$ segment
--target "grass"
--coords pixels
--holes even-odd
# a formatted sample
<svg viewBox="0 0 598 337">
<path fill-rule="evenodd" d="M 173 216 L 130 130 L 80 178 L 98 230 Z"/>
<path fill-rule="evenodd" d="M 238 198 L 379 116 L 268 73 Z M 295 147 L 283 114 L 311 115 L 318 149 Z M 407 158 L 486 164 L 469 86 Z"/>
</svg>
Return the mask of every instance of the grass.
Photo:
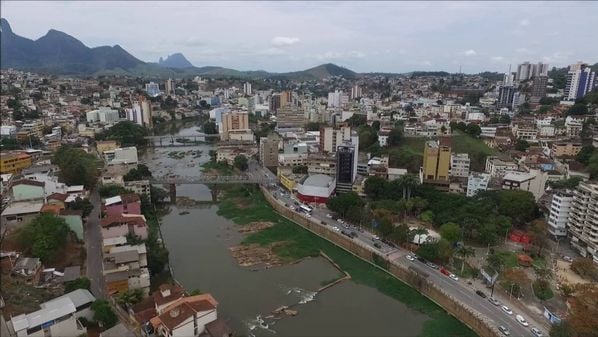
<svg viewBox="0 0 598 337">
<path fill-rule="evenodd" d="M 219 171 L 220 174 L 225 175 L 229 175 L 233 173 L 233 171 L 231 167 L 225 164 L 217 162 L 208 161 L 201 166 L 201 171 L 204 172 L 210 170 L 215 170 Z"/>
<path fill-rule="evenodd" d="M 546 262 L 544 257 L 539 257 L 541 256 L 534 258 L 533 265 L 536 268 L 542 269 L 546 267 Z"/>
<path fill-rule="evenodd" d="M 475 271 L 468 263 L 465 263 L 465 265 L 463 268 L 463 273 L 461 273 L 461 266 L 463 262 L 463 260 L 458 258 L 454 258 L 453 267 L 453 272 L 460 277 L 465 278 L 471 278 L 475 277 L 477 273 Z"/>
<path fill-rule="evenodd" d="M 418 311 L 430 317 L 424 324 L 421 336 L 426 337 L 448 336 L 463 337 L 476 336 L 474 332 L 434 303 L 423 296 L 415 290 L 392 276 L 339 248 L 275 213 L 266 201 L 260 191 L 253 187 L 235 186 L 226 188 L 223 200 L 220 204 L 219 214 L 232 220 L 237 224 L 242 225 L 255 221 L 272 221 L 275 225 L 260 232 L 251 234 L 244 240 L 245 244 L 255 243 L 265 245 L 281 242 L 285 244 L 275 247 L 275 253 L 285 260 L 295 260 L 306 257 L 319 255 L 320 250 L 326 254 L 345 271 L 351 275 L 353 281 L 359 284 L 375 288 L 384 294 L 402 302 L 410 308 Z M 243 207 L 234 207 L 241 204 Z"/>
<path fill-rule="evenodd" d="M 538 280 L 533 283 L 532 287 L 534 292 L 534 295 L 539 299 L 544 301 L 545 300 L 551 299 L 554 295 L 549 283 L 549 282 L 541 280 Z"/>
<path fill-rule="evenodd" d="M 500 257 L 503 262 L 504 266 L 507 268 L 513 268 L 519 266 L 517 256 L 517 254 L 513 252 L 509 251 L 496 251 L 496 254 Z"/>
</svg>

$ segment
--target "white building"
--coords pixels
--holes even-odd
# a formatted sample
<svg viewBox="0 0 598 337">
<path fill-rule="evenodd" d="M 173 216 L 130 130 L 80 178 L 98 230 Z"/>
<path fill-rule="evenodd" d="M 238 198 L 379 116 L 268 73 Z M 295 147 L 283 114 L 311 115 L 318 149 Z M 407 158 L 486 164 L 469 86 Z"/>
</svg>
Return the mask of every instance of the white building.
<svg viewBox="0 0 598 337">
<path fill-rule="evenodd" d="M 117 110 L 113 110 L 107 107 L 100 107 L 99 109 L 87 112 L 86 115 L 87 122 L 92 123 L 99 122 L 105 124 L 114 123 L 118 122 L 120 118 Z"/>
<path fill-rule="evenodd" d="M 490 174 L 484 173 L 471 173 L 468 178 L 466 197 L 471 197 L 475 196 L 479 191 L 486 191 L 488 187 L 488 184 L 490 180 Z"/>
<path fill-rule="evenodd" d="M 325 203 L 333 193 L 336 186 L 334 177 L 322 174 L 317 174 L 308 177 L 302 182 L 297 185 L 297 195 L 300 200 L 307 203 Z"/>
<path fill-rule="evenodd" d="M 148 95 L 155 97 L 159 96 L 161 94 L 158 83 L 150 82 L 145 85 L 145 89 Z"/>
<path fill-rule="evenodd" d="M 569 71 L 567 75 L 567 84 L 565 88 L 565 99 L 570 101 L 574 101 L 577 99 L 582 98 L 589 92 L 593 89 L 596 78 L 596 73 L 587 65 L 580 63 L 569 66 Z"/>
<path fill-rule="evenodd" d="M 467 153 L 453 153 L 451 155 L 450 162 L 449 175 L 455 177 L 468 177 L 470 168 L 470 160 Z"/>
<path fill-rule="evenodd" d="M 506 171 L 513 171 L 518 169 L 518 165 L 516 163 L 503 161 L 496 157 L 491 156 L 486 158 L 485 172 L 490 174 L 492 177 L 496 177 L 504 175 Z"/>
<path fill-rule="evenodd" d="M 245 84 L 244 82 L 243 88 L 244 94 L 248 96 L 251 96 L 252 92 L 252 84 L 250 82 L 246 82 Z"/>
<path fill-rule="evenodd" d="M 571 239 L 571 245 L 578 250 L 581 255 L 585 257 L 591 257 L 596 264 L 598 264 L 598 183 L 581 182 L 573 193 L 573 199 L 570 206 L 568 226 Z"/>
<path fill-rule="evenodd" d="M 321 129 L 320 136 L 320 152 L 326 152 L 331 153 L 335 152 L 337 147 L 345 141 L 349 141 L 351 138 L 351 127 L 341 127 L 340 129 L 336 129 L 332 127 L 326 127 Z"/>
<path fill-rule="evenodd" d="M 104 156 L 105 160 L 109 165 L 126 164 L 138 164 L 138 158 L 137 151 L 136 147 L 127 147 L 125 148 L 117 148 L 113 150 L 104 151 Z"/>
<path fill-rule="evenodd" d="M 573 196 L 572 192 L 566 191 L 568 192 L 558 192 L 553 195 L 550 208 L 550 212 L 548 220 L 548 230 L 550 234 L 556 237 L 565 237 L 567 234 L 567 224 L 569 219 L 569 215 L 571 203 Z"/>
</svg>

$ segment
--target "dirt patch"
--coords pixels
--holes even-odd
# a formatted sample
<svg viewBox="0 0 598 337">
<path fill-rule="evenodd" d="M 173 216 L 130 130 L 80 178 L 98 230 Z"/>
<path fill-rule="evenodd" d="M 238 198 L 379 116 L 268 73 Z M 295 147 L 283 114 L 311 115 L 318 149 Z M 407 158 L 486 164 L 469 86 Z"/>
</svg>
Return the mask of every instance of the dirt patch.
<svg viewBox="0 0 598 337">
<path fill-rule="evenodd" d="M 559 260 L 557 260 L 556 272 L 557 282 L 572 285 L 589 283 L 591 282 L 583 278 L 571 270 L 571 263 Z"/>
<path fill-rule="evenodd" d="M 85 248 L 83 244 L 74 242 L 69 240 L 63 250 L 58 253 L 53 262 L 45 266 L 48 268 L 57 268 L 58 270 L 62 270 L 66 267 L 73 266 L 83 266 L 84 262 L 86 259 L 86 252 Z"/>
<path fill-rule="evenodd" d="M 248 224 L 247 224 L 237 230 L 241 233 L 248 234 L 250 234 L 255 233 L 268 228 L 272 227 L 274 224 L 271 222 L 253 222 Z"/>
<path fill-rule="evenodd" d="M 261 246 L 257 244 L 233 246 L 228 249 L 239 265 L 243 267 L 252 267 L 252 270 L 268 269 L 274 267 L 283 265 L 284 263 L 272 250 L 276 247 L 285 243 L 278 243 L 267 246 Z"/>
<path fill-rule="evenodd" d="M 253 202 L 249 199 L 245 198 L 236 198 L 234 202 L 235 206 L 240 209 L 246 209 L 250 207 L 252 203 Z"/>
<path fill-rule="evenodd" d="M 13 316 L 25 313 L 29 313 L 40 309 L 40 304 L 63 294 L 63 287 L 49 288 L 36 288 L 8 275 L 2 275 L 2 291 L 5 304 L 3 310 L 4 318 L 9 319 L 11 315 Z"/>
</svg>

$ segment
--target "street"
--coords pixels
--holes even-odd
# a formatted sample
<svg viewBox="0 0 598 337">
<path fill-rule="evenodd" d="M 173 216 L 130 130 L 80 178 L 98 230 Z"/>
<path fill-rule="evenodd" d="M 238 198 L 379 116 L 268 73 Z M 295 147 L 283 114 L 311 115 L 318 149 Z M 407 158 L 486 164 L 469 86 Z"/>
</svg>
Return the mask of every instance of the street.
<svg viewBox="0 0 598 337">
<path fill-rule="evenodd" d="M 364 247 L 388 259 L 390 263 L 414 268 L 429 275 L 427 279 L 434 283 L 446 292 L 463 303 L 467 304 L 474 310 L 487 317 L 498 326 L 506 326 L 510 331 L 512 336 L 533 336 L 530 329 L 536 327 L 543 331 L 544 335 L 548 337 L 548 323 L 541 317 L 533 317 L 517 312 L 515 308 L 507 299 L 499 298 L 495 291 L 495 296 L 501 303 L 498 307 L 476 294 L 476 289 L 473 285 L 469 285 L 463 280 L 454 281 L 445 275 L 417 260 L 412 262 L 406 259 L 408 251 L 391 247 L 379 241 L 381 248 L 374 247 L 374 235 L 366 230 L 361 232 L 349 227 L 348 231 L 355 231 L 358 235 L 353 239 Z M 342 235 L 339 230 L 333 230 L 334 226 L 342 230 L 346 228 L 337 221 L 327 217 L 330 212 L 325 208 L 314 207 L 312 214 L 309 219 L 319 224 L 325 223 L 328 229 Z M 274 187 L 269 187 L 268 191 L 283 205 L 289 205 L 289 209 L 294 210 L 298 207 L 294 204 L 295 200 L 288 191 L 284 191 L 278 185 Z M 271 178 L 276 178 L 273 173 L 252 161 L 249 165 L 248 175 L 260 175 Z M 522 314 L 529 323 L 528 327 L 523 326 L 514 318 L 518 314 Z M 511 316 L 501 310 L 502 305 L 506 305 L 514 311 Z M 489 296 L 490 292 L 484 288 L 479 289 Z"/>
<path fill-rule="evenodd" d="M 103 273 L 102 244 L 102 236 L 100 226 L 101 200 L 97 189 L 94 189 L 91 193 L 90 200 L 94 207 L 89 216 L 86 224 L 84 233 L 87 252 L 87 276 L 91 282 L 91 291 L 96 298 L 106 299 L 105 288 L 105 281 Z"/>
</svg>

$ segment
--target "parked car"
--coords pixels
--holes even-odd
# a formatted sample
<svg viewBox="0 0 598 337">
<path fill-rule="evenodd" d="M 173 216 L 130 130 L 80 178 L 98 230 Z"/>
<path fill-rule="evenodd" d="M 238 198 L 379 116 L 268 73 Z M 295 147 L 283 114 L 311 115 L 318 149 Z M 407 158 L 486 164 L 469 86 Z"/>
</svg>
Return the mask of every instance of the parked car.
<svg viewBox="0 0 598 337">
<path fill-rule="evenodd" d="M 327 219 L 328 218 L 332 218 L 332 215 L 330 214 L 326 214 Z"/>
<path fill-rule="evenodd" d="M 382 248 L 381 244 L 379 242 L 375 242 L 374 245 L 375 247 L 380 249 L 381 248 Z"/>
<path fill-rule="evenodd" d="M 569 256 L 563 256 L 563 260 L 567 262 L 571 262 L 574 260 Z"/>
<path fill-rule="evenodd" d="M 449 276 L 451 274 L 448 270 L 443 267 L 440 270 L 441 273 L 447 276 Z"/>
<path fill-rule="evenodd" d="M 508 315 L 512 315 L 513 314 L 512 310 L 508 307 L 504 305 L 501 308 L 503 311 L 504 312 L 508 314 Z"/>
<path fill-rule="evenodd" d="M 409 255 L 407 255 L 406 258 L 410 261 L 415 261 L 415 258 L 413 256 Z"/>
<path fill-rule="evenodd" d="M 500 325 L 502 326 L 499 326 L 499 331 L 506 336 L 509 336 L 510 334 L 510 332 L 508 328 L 504 326 Z"/>
<path fill-rule="evenodd" d="M 543 333 L 537 328 L 532 326 L 531 331 L 536 337 L 543 337 Z"/>
<path fill-rule="evenodd" d="M 524 317 L 520 315 L 516 315 L 516 318 L 518 322 L 522 325 L 526 327 L 530 325 L 529 324 L 525 319 Z"/>
<path fill-rule="evenodd" d="M 380 240 L 380 238 L 376 235 L 375 235 L 372 237 L 376 240 Z"/>
<path fill-rule="evenodd" d="M 350 236 L 353 238 L 355 238 L 359 235 L 354 231 L 353 230 L 350 234 Z"/>
<path fill-rule="evenodd" d="M 496 306 L 499 306 L 500 304 L 500 302 L 493 297 L 489 297 L 488 300 L 491 303 Z"/>
<path fill-rule="evenodd" d="M 488 297 L 487 296 L 485 293 L 480 290 L 476 290 L 476 294 L 481 297 L 484 298 Z"/>
<path fill-rule="evenodd" d="M 427 262 L 426 265 L 431 268 L 435 269 L 439 269 L 439 267 L 435 264 L 431 262 Z"/>
<path fill-rule="evenodd" d="M 455 281 L 458 281 L 459 279 L 456 275 L 451 273 L 449 276 L 449 278 L 450 278 Z"/>
</svg>

